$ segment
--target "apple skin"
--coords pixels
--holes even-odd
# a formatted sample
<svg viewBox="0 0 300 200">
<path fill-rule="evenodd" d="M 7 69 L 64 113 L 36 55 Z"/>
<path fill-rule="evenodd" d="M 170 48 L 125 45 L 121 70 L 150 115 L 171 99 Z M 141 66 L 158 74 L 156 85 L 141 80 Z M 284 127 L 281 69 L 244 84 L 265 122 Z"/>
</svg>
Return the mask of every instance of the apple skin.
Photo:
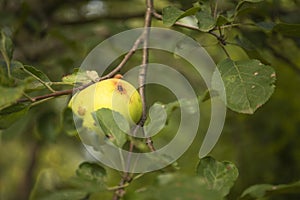
<svg viewBox="0 0 300 200">
<path fill-rule="evenodd" d="M 104 108 L 108 108 L 114 111 L 118 112 L 131 124 L 136 123 L 140 120 L 142 113 L 142 107 L 141 98 L 139 94 L 133 86 L 129 83 L 123 80 L 116 78 L 111 78 L 96 83 L 90 86 L 75 94 L 69 102 L 69 106 L 77 116 L 83 119 L 83 126 L 89 128 L 93 128 L 95 123 L 91 113 L 99 109 Z"/>
</svg>

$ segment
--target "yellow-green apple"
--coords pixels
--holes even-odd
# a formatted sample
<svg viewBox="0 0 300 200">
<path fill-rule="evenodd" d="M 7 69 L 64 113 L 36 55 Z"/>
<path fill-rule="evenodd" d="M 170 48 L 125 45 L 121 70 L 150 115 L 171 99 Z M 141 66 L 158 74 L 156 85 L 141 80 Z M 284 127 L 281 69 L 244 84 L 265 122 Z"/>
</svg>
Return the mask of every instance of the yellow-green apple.
<svg viewBox="0 0 300 200">
<path fill-rule="evenodd" d="M 111 78 L 96 83 L 90 86 L 75 94 L 70 101 L 69 105 L 77 116 L 83 119 L 83 126 L 90 128 L 93 128 L 95 123 L 91 113 L 99 109 L 104 108 L 108 108 L 112 110 L 120 113 L 130 123 L 128 124 L 136 123 L 140 120 L 142 113 L 142 107 L 141 98 L 139 94 L 133 86 L 127 81 L 116 78 Z"/>
</svg>

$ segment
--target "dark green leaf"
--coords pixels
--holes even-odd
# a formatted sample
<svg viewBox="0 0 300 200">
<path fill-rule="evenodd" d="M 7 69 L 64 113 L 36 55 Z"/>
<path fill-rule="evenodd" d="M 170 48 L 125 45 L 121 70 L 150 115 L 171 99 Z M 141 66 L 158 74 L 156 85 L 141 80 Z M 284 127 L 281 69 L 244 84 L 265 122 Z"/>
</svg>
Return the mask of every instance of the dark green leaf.
<svg viewBox="0 0 300 200">
<path fill-rule="evenodd" d="M 245 37 L 244 36 L 246 35 L 241 35 L 243 36 L 239 36 L 235 37 L 235 39 L 238 45 L 243 48 L 243 49 L 247 54 L 250 58 L 254 59 L 258 59 L 265 63 L 268 63 L 268 61 L 262 56 L 260 52 L 260 48 L 258 47 Z"/>
<path fill-rule="evenodd" d="M 67 107 L 66 107 L 63 112 L 63 129 L 68 135 L 73 136 L 77 135 L 78 134 L 73 117 L 73 113 L 71 108 Z"/>
<path fill-rule="evenodd" d="M 42 72 L 39 70 L 32 66 L 25 65 L 24 68 L 25 70 L 37 77 L 44 82 L 50 82 L 49 78 Z"/>
<path fill-rule="evenodd" d="M 29 108 L 29 106 L 25 104 L 17 104 L 6 108 L 0 111 L 0 129 L 5 129 L 12 125 L 15 122 L 20 118 L 26 114 Z"/>
<path fill-rule="evenodd" d="M 180 16 L 184 14 L 184 11 L 181 10 L 173 6 L 170 6 L 163 8 L 162 13 L 163 19 L 162 19 L 164 24 L 167 26 L 172 26 L 180 17 Z"/>
<path fill-rule="evenodd" d="M 59 117 L 57 113 L 50 111 L 51 112 L 46 112 L 39 116 L 37 120 L 38 120 L 37 125 L 37 130 L 39 137 L 43 140 L 51 142 L 54 142 L 56 139 L 60 129 L 60 124 Z"/>
<path fill-rule="evenodd" d="M 283 35 L 293 37 L 300 37 L 300 24 L 291 24 L 283 23 L 279 23 L 274 26 L 273 31 L 277 32 Z"/>
<path fill-rule="evenodd" d="M 217 200 L 221 200 L 222 196 L 218 192 L 208 189 L 200 177 L 193 177 L 176 174 L 165 174 L 159 176 L 158 179 L 157 185 L 153 185 L 144 189 L 144 190 L 140 192 L 136 192 L 134 199 L 153 200 L 162 200 L 160 199 L 169 200 L 197 200 L 202 199 Z"/>
<path fill-rule="evenodd" d="M 232 20 L 222 15 L 219 15 L 217 19 L 216 24 L 217 26 L 221 26 L 227 24 L 227 23 L 232 22 Z"/>
<path fill-rule="evenodd" d="M 163 23 L 167 26 L 171 26 L 175 24 L 176 22 L 177 21 L 185 17 L 193 15 L 201 8 L 199 7 L 193 7 L 185 11 L 183 11 L 173 6 L 170 6 L 163 8 L 162 13 L 163 19 Z"/>
<path fill-rule="evenodd" d="M 276 23 L 270 22 L 263 22 L 265 21 L 256 23 L 257 26 L 265 31 L 270 31 L 274 28 L 275 24 Z"/>
<path fill-rule="evenodd" d="M 240 1 L 237 5 L 236 9 L 237 11 L 241 9 L 242 5 L 244 5 L 246 3 L 258 3 L 263 1 L 265 0 L 244 0 Z"/>
<path fill-rule="evenodd" d="M 238 176 L 238 171 L 234 164 L 226 161 L 221 162 L 217 161 L 211 157 L 206 157 L 202 159 L 201 159 L 197 167 L 197 173 L 205 182 L 205 183 L 210 189 L 220 193 L 224 198 L 229 192 L 231 187 L 232 187 Z"/>
<path fill-rule="evenodd" d="M 24 86 L 12 87 L 4 87 L 0 86 L 0 92 L 1 96 L 0 101 L 0 110 L 5 108 L 15 103 L 16 103 L 17 100 L 23 96 L 24 88 Z"/>
<path fill-rule="evenodd" d="M 202 10 L 196 13 L 196 17 L 198 21 L 198 26 L 200 31 L 207 32 L 211 30 L 215 27 L 216 23 L 216 21 L 208 10 Z"/>
<path fill-rule="evenodd" d="M 263 198 L 270 197 L 274 195 L 283 194 L 299 194 L 300 196 L 300 181 L 297 182 L 289 184 L 275 185 L 266 184 L 254 185 L 246 189 L 243 193 L 239 199 L 244 200 L 252 200 Z"/>
<path fill-rule="evenodd" d="M 96 163 L 84 162 L 82 163 L 81 163 L 76 171 L 77 176 L 83 179 L 93 181 L 98 181 L 102 182 L 106 175 L 106 172 L 104 168 Z"/>
<path fill-rule="evenodd" d="M 9 78 L 8 76 L 6 63 L 2 60 L 0 60 L 0 84 L 1 86 L 5 86 L 9 87 L 15 85 L 14 82 L 15 84 L 14 78 L 13 80 L 10 76 Z"/>
<path fill-rule="evenodd" d="M 7 64 L 8 63 L 11 61 L 13 53 L 13 45 L 11 39 L 8 37 L 6 35 L 2 30 L 0 33 L 0 49 L 1 53 L 3 56 Z"/>
<path fill-rule="evenodd" d="M 28 92 L 34 91 L 37 90 L 43 89 L 46 87 L 38 80 L 37 79 L 37 78 L 41 78 L 40 79 L 45 82 L 49 82 L 50 81 L 48 78 L 48 77 L 38 70 L 34 68 L 29 66 L 25 66 L 20 62 L 16 61 L 12 61 L 11 64 L 11 72 L 16 82 L 25 86 L 25 90 Z M 37 77 L 36 78 L 31 75 L 30 73 Z M 28 69 L 26 72 L 26 68 Z"/>
<path fill-rule="evenodd" d="M 229 59 L 226 59 L 218 64 L 218 68 L 221 74 L 225 86 L 227 101 L 227 106 L 234 111 L 248 114 L 252 114 L 269 99 L 271 95 L 274 91 L 275 86 L 274 85 L 276 77 L 273 68 L 269 66 L 263 64 L 259 61 L 255 60 L 233 61 Z"/>
<path fill-rule="evenodd" d="M 188 16 L 194 15 L 198 10 L 199 12 L 200 7 L 196 6 L 193 7 L 185 11 L 183 15 L 182 14 L 180 18 L 182 18 Z"/>
<path fill-rule="evenodd" d="M 67 190 L 56 191 L 42 198 L 37 198 L 40 200 L 80 200 L 84 199 L 88 197 L 88 193 L 84 191 L 77 190 L 71 189 Z M 35 198 L 31 199 L 33 200 Z"/>
<path fill-rule="evenodd" d="M 66 180 L 59 176 L 57 172 L 49 169 L 50 170 L 44 170 L 40 172 L 38 176 L 33 189 L 30 195 L 30 200 L 54 200 L 58 199 L 69 200 L 81 200 L 87 198 L 90 193 L 101 189 L 100 185 L 93 181 L 87 181 L 76 177 L 72 178 Z"/>
<path fill-rule="evenodd" d="M 119 113 L 106 108 L 102 108 L 93 113 L 93 116 L 96 122 L 98 122 L 103 131 L 104 131 L 105 135 L 109 136 L 110 140 L 111 141 L 119 147 L 123 146 L 127 140 L 127 134 L 125 133 L 129 133 L 129 125 L 126 119 Z"/>
</svg>

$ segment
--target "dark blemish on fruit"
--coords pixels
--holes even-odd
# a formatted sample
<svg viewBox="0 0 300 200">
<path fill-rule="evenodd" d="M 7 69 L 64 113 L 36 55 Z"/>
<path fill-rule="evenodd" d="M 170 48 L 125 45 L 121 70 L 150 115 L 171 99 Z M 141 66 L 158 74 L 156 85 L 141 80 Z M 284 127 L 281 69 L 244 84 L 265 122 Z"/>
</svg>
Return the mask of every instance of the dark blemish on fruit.
<svg viewBox="0 0 300 200">
<path fill-rule="evenodd" d="M 125 89 L 121 84 L 117 84 L 117 90 L 122 94 L 126 94 L 126 90 Z"/>
<path fill-rule="evenodd" d="M 86 109 L 84 107 L 80 106 L 78 107 L 78 111 L 77 111 L 80 116 L 84 116 L 86 111 Z"/>
</svg>

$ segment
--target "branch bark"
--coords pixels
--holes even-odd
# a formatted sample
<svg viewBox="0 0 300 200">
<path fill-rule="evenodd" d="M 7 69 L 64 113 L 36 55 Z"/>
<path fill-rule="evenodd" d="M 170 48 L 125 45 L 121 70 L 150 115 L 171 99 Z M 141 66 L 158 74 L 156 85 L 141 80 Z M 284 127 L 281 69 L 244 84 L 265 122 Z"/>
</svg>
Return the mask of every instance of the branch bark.
<svg viewBox="0 0 300 200">
<path fill-rule="evenodd" d="M 147 0 L 146 3 L 147 9 L 146 9 L 144 26 L 144 30 L 141 36 L 143 40 L 143 46 L 142 63 L 140 68 L 138 80 L 139 84 L 139 93 L 141 97 L 142 105 L 142 116 L 137 126 L 134 130 L 133 136 L 135 133 L 140 127 L 143 127 L 147 116 L 146 100 L 145 95 L 145 86 L 149 53 L 148 44 L 149 46 L 149 34 L 152 20 L 153 6 L 153 0 Z M 121 180 L 119 184 L 120 187 L 115 191 L 113 198 L 113 200 L 118 200 L 124 196 L 125 194 L 125 188 L 121 186 L 123 186 L 128 183 L 132 181 L 132 176 L 129 172 L 124 172 L 124 173 Z M 152 138 L 147 138 L 147 143 L 150 149 L 150 150 L 154 150 L 153 143 L 151 139 Z M 132 141 L 130 143 L 129 151 L 132 152 L 134 148 L 134 145 Z M 128 157 L 127 164 L 129 167 L 131 157 L 130 155 Z"/>
</svg>

